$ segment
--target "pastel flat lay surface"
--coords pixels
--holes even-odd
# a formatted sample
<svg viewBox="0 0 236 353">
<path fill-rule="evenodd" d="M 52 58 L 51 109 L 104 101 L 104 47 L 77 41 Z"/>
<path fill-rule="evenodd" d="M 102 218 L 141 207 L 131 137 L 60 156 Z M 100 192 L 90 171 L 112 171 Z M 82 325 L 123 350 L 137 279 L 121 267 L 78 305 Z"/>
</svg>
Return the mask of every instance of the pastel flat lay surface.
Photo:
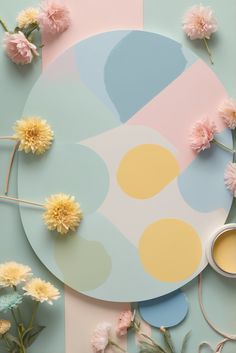
<svg viewBox="0 0 236 353">
<path fill-rule="evenodd" d="M 19 154 L 18 191 L 20 197 L 32 198 L 41 202 L 46 196 L 63 190 L 67 193 L 75 195 L 83 211 L 83 220 L 77 232 L 64 240 L 48 231 L 42 223 L 40 211 L 20 205 L 22 223 L 30 243 L 40 259 L 54 275 L 76 291 L 98 299 L 123 302 L 147 300 L 164 295 L 177 289 L 195 277 L 206 265 L 205 244 L 212 231 L 224 221 L 231 204 L 231 198 L 224 185 L 219 164 L 226 165 L 231 156 L 216 149 L 215 155 L 217 171 L 209 191 L 200 184 L 199 188 L 203 194 L 201 198 L 193 192 L 200 192 L 191 185 L 210 176 L 210 166 L 205 168 L 204 157 L 197 159 L 188 145 L 189 123 L 205 112 L 211 112 L 220 130 L 224 128 L 217 119 L 215 107 L 226 95 L 224 88 L 208 66 L 177 42 L 161 35 L 140 31 L 115 31 L 90 38 L 72 47 L 47 68 L 32 90 L 26 103 L 23 115 L 28 116 L 35 111 L 49 121 L 54 130 L 56 139 L 50 151 L 38 159 L 23 154 Z M 219 201 L 207 210 L 205 198 L 212 200 L 211 192 L 219 197 Z M 175 129 L 170 129 L 175 114 L 178 118 Z M 207 98 L 206 91 L 211 91 L 211 99 Z M 215 192 L 220 186 L 222 193 Z M 185 97 L 189 103 L 183 104 Z"/>
<path fill-rule="evenodd" d="M 198 233 L 209 233 L 225 220 L 229 206 L 230 195 L 223 189 L 221 173 L 229 158 L 219 150 L 214 149 L 201 156 L 200 160 L 193 160 L 193 155 L 187 148 L 186 140 L 179 138 L 175 128 L 168 130 L 165 121 L 177 114 L 183 117 L 183 129 L 187 129 L 188 105 L 194 105 L 195 114 L 194 121 L 205 111 L 214 117 L 216 103 L 228 93 L 235 97 L 235 18 L 236 5 L 234 0 L 228 0 L 227 3 L 204 0 L 204 4 L 213 6 L 219 20 L 220 30 L 213 42 L 215 64 L 212 68 L 221 80 L 220 84 L 210 69 L 192 54 L 191 49 L 208 63 L 208 58 L 200 44 L 187 41 L 182 32 L 180 24 L 183 14 L 196 1 L 182 0 L 174 3 L 170 0 L 155 0 L 109 1 L 65 0 L 72 11 L 72 27 L 54 42 L 46 44 L 42 51 L 43 60 L 35 62 L 31 67 L 19 68 L 10 63 L 1 50 L 0 55 L 1 78 L 0 82 L 1 104 L 1 134 L 9 134 L 12 125 L 21 116 L 30 91 L 40 75 L 56 57 L 78 41 L 92 35 L 89 40 L 80 42 L 80 55 L 64 54 L 66 63 L 63 80 L 67 78 L 71 93 L 75 82 L 80 92 L 81 100 L 77 102 L 77 95 L 71 94 L 71 103 L 75 104 L 84 126 L 83 115 L 93 118 L 93 124 L 86 129 L 74 125 L 76 118 L 73 107 L 66 106 L 66 111 L 59 109 L 55 112 L 55 107 L 64 97 L 66 89 L 55 82 L 50 89 L 57 89 L 57 96 L 51 102 L 52 95 L 48 97 L 46 108 L 35 96 L 33 113 L 49 113 L 48 120 L 53 119 L 52 111 L 61 118 L 65 113 L 71 124 L 64 123 L 64 119 L 60 118 L 61 127 L 52 122 L 58 141 L 48 155 L 39 162 L 30 160 L 25 172 L 20 168 L 22 175 L 30 172 L 31 161 L 39 173 L 33 173 L 26 177 L 37 178 L 33 186 L 32 178 L 29 182 L 30 190 L 21 184 L 22 196 L 42 200 L 52 191 L 52 182 L 43 187 L 40 177 L 44 167 L 51 168 L 51 157 L 60 148 L 69 165 L 76 164 L 76 172 L 81 161 L 74 158 L 69 161 L 68 154 L 74 157 L 79 149 L 91 157 L 93 161 L 89 171 L 97 164 L 102 179 L 117 171 L 116 166 L 121 166 L 131 157 L 139 157 L 134 149 L 135 145 L 159 144 L 177 165 L 180 174 L 175 176 L 177 167 L 169 176 L 169 185 L 165 187 L 162 200 L 174 196 L 182 206 L 177 214 L 173 202 L 168 205 L 171 215 L 180 219 L 184 213 L 187 219 L 195 219 L 196 227 L 201 223 L 204 230 L 198 229 Z M 47 268 L 55 268 L 55 258 L 58 277 L 66 277 L 69 270 L 62 255 L 61 243 L 52 244 L 54 238 L 49 236 L 47 246 L 40 255 L 37 250 L 41 245 L 36 238 L 30 237 L 27 231 L 33 227 L 28 219 L 31 212 L 37 230 L 42 227 L 40 211 L 0 202 L 0 221 L 2 225 L 0 254 L 1 262 L 13 259 L 31 266 L 35 273 L 51 281 L 61 290 L 62 297 L 52 312 L 46 307 L 40 315 L 40 323 L 47 323 L 47 328 L 35 343 L 29 353 L 41 353 L 46 342 L 47 353 L 91 353 L 90 341 L 91 333 L 97 323 L 105 320 L 115 323 L 119 312 L 130 307 L 125 303 L 109 303 L 90 298 L 71 289 L 56 279 Z M 111 96 L 107 94 L 103 79 L 103 71 L 110 49 L 109 45 L 115 45 L 134 29 L 143 29 L 173 38 L 189 49 L 183 49 L 186 60 L 184 72 L 159 94 L 150 89 L 140 101 L 144 106 L 136 106 L 132 99 L 121 98 L 114 87 L 118 82 L 108 80 Z M 234 334 L 236 330 L 235 303 L 235 282 L 218 275 L 208 267 L 204 273 L 204 299 L 210 318 L 221 329 Z M 96 228 L 98 223 L 108 230 L 119 224 L 123 243 L 134 250 L 139 245 L 138 236 L 124 237 L 124 233 L 135 234 L 142 227 L 147 230 L 142 219 L 135 218 L 137 225 L 124 221 L 124 216 L 139 198 L 135 199 L 119 214 L 110 208 L 110 201 L 116 196 L 116 202 L 123 207 L 125 203 L 115 194 L 108 194 L 103 184 L 101 190 L 96 190 L 95 195 L 86 206 L 86 212 L 98 209 L 91 225 Z M 189 351 L 196 352 L 200 341 L 206 339 L 214 346 L 221 338 L 208 327 L 200 312 L 197 295 L 197 279 L 193 280 L 182 288 L 188 303 L 188 314 L 181 324 L 171 329 L 175 343 L 180 346 L 183 335 L 190 330 Z M 102 258 L 98 281 L 104 281 L 109 275 L 110 257 L 98 241 L 90 238 L 91 232 L 82 245 L 91 250 L 90 255 L 99 254 Z M 1 15 L 13 25 L 17 13 L 24 7 L 39 5 L 35 0 L 12 1 L 0 3 Z M 11 147 L 7 142 L 1 145 L 0 161 L 1 171 L 0 185 L 3 191 Z M 208 85 L 202 85 L 202 95 L 197 95 L 197 100 L 190 96 L 181 96 L 180 85 L 185 84 L 191 92 L 191 79 L 197 86 L 204 78 L 208 77 Z M 128 339 L 120 342 L 128 353 L 138 353 L 138 345 L 133 335 L 129 334 Z M 129 191 L 129 185 L 133 186 L 120 170 L 123 189 L 119 186 L 119 194 L 124 193 L 127 198 L 136 193 L 136 189 Z M 54 186 L 60 187 L 63 177 L 70 182 L 63 184 L 63 190 L 74 191 L 74 182 L 70 186 L 71 178 L 64 171 Z M 9 193 L 17 196 L 17 163 L 14 164 Z M 86 62 L 86 51 L 91 50 L 90 42 L 97 53 L 97 66 Z M 124 28 L 124 32 L 113 32 L 106 36 L 106 45 L 101 46 L 98 33 Z M 152 112 L 157 113 L 159 108 L 165 114 L 157 130 Z M 51 68 L 51 81 L 55 80 L 59 69 L 63 63 L 60 57 L 54 65 L 55 71 Z M 216 160 L 221 166 L 214 171 L 214 184 L 204 168 L 213 168 Z M 172 99 L 183 99 L 184 105 L 166 104 L 173 88 Z M 228 343 L 224 349 L 224 353 L 235 353 L 235 343 Z M 107 144 L 112 147 L 113 139 L 115 159 L 109 158 L 106 149 Z M 147 215 L 146 224 L 155 226 L 157 219 Z M 203 182 L 206 176 L 210 198 L 206 198 Z M 146 326 L 147 333 L 159 338 L 156 330 Z M 221 133 L 220 138 L 230 144 L 231 140 L 227 133 Z M 91 281 L 81 280 L 80 284 L 85 288 L 91 287 Z M 197 183 L 200 194 L 188 192 Z M 108 139 L 103 147 L 99 138 L 100 134 Z M 77 173 L 74 178 L 86 179 L 88 175 Z M 156 192 L 148 182 L 148 195 Z M 191 179 L 197 169 L 200 178 Z M 123 287 L 127 294 L 130 290 L 127 282 Z M 81 257 L 80 265 L 84 265 L 88 259 Z M 180 317 L 173 312 L 172 319 L 178 321 Z M 51 246 L 53 246 L 53 258 L 49 261 Z M 144 116 L 148 126 L 141 126 Z M 84 69 L 88 64 L 91 69 L 89 73 Z M 115 64 L 114 56 L 109 69 Z M 165 219 L 167 215 L 164 211 L 161 217 Z M 89 180 L 94 180 L 92 171 Z M 78 65 L 82 70 L 78 76 Z M 206 166 L 208 155 L 210 165 Z M 59 159 L 57 167 L 62 168 Z M 217 193 L 213 192 L 218 183 Z M 38 187 L 45 192 L 40 194 Z M 213 95 L 209 95 L 208 86 Z M 98 114 L 99 121 L 94 120 Z M 19 154 L 20 160 L 25 158 Z"/>
</svg>

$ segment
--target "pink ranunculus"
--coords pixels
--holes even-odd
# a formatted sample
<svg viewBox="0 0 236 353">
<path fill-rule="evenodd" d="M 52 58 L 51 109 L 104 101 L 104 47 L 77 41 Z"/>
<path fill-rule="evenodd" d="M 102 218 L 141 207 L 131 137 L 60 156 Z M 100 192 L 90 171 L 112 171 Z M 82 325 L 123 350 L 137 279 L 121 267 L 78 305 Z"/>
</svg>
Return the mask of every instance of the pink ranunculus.
<svg viewBox="0 0 236 353">
<path fill-rule="evenodd" d="M 207 119 L 203 120 L 198 121 L 193 125 L 192 130 L 190 134 L 190 145 L 192 149 L 198 153 L 206 149 L 210 148 L 210 143 L 214 138 L 214 136 L 217 131 L 217 129 L 215 123 L 210 121 Z"/>
<path fill-rule="evenodd" d="M 218 109 L 219 113 L 219 115 L 222 119 L 228 128 L 233 129 L 235 129 L 236 127 L 236 101 L 231 98 L 227 98 L 229 99 L 225 99 L 219 107 Z"/>
<path fill-rule="evenodd" d="M 91 345 L 94 353 L 104 353 L 104 352 L 107 347 L 109 343 L 109 337 L 111 328 L 111 324 L 107 322 L 103 322 L 99 324 L 98 325 L 94 331 L 91 340 Z"/>
<path fill-rule="evenodd" d="M 31 63 L 34 57 L 40 55 L 37 51 L 37 47 L 35 45 L 28 41 L 24 34 L 22 32 L 14 33 L 8 33 L 8 31 L 5 35 L 4 41 L 4 45 L 7 56 L 11 59 L 14 63 L 23 65 Z"/>
<path fill-rule="evenodd" d="M 38 18 L 40 28 L 41 28 L 44 34 L 49 34 L 53 35 L 62 33 L 63 32 L 68 29 L 69 25 L 70 27 L 71 19 L 70 12 L 67 6 L 61 2 L 57 0 L 44 0 L 41 6 L 41 7 Z"/>
<path fill-rule="evenodd" d="M 117 336 L 121 337 L 122 336 L 126 335 L 129 328 L 131 327 L 133 318 L 133 313 L 129 310 L 121 312 L 118 319 L 118 323 L 116 331 Z"/>
<path fill-rule="evenodd" d="M 231 163 L 233 162 L 229 163 L 225 171 L 224 178 L 225 184 L 227 188 L 228 189 L 230 190 L 234 197 L 236 197 L 236 163 Z"/>
<path fill-rule="evenodd" d="M 201 5 L 196 5 L 189 9 L 185 15 L 183 21 L 183 29 L 187 35 L 191 40 L 198 39 L 205 39 L 203 38 L 210 39 L 211 34 L 217 31 L 217 21 L 215 17 L 211 8 L 207 6 L 204 6 L 200 4 Z"/>
</svg>

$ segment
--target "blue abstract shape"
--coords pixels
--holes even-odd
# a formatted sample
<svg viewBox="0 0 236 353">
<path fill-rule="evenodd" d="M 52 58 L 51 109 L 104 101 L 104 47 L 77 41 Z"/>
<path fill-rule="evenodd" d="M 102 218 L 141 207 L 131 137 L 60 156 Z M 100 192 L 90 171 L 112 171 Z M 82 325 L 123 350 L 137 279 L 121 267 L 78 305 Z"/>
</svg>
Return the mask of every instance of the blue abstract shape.
<svg viewBox="0 0 236 353">
<path fill-rule="evenodd" d="M 139 303 L 139 311 L 142 318 L 150 325 L 158 328 L 162 326 L 167 327 L 172 327 L 180 323 L 186 316 L 188 312 L 188 303 L 186 297 L 181 290 L 176 290 L 176 291 L 161 297 Z"/>
<path fill-rule="evenodd" d="M 105 84 L 110 97 L 118 111 L 122 122 L 126 121 L 134 114 L 165 88 L 184 71 L 187 61 L 183 54 L 181 45 L 175 41 L 163 36 L 149 32 L 133 31 L 122 40 L 118 44 L 111 52 L 105 67 Z"/>
<path fill-rule="evenodd" d="M 178 181 L 179 189 L 185 201 L 194 209 L 201 212 L 210 212 L 217 209 L 224 208 L 228 212 L 230 208 L 232 200 L 232 196 L 225 186 L 224 181 L 224 172 L 227 165 L 232 159 L 232 155 L 215 145 L 214 144 L 211 148 L 200 153 L 187 169 L 178 177 Z M 227 130 L 217 136 L 217 139 L 222 141 L 231 147 L 232 143 L 232 139 L 229 131 Z"/>
<path fill-rule="evenodd" d="M 113 48 L 126 36 L 131 32 L 129 31 L 115 31 L 101 34 L 87 39 L 88 40 L 81 41 L 78 45 L 74 47 L 75 52 L 76 62 L 78 65 L 80 78 L 83 83 L 102 101 L 104 105 L 112 111 L 116 116 L 119 120 L 119 115 L 117 111 L 106 90 L 104 79 L 104 68 L 108 57 Z"/>
</svg>

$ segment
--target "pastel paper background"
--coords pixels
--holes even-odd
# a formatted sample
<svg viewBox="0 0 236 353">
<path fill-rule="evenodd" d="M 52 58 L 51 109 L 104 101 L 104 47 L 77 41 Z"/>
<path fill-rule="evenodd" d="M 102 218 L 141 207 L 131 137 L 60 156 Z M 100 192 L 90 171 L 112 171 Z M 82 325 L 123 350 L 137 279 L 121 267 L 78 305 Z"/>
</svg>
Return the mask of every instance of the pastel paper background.
<svg viewBox="0 0 236 353">
<path fill-rule="evenodd" d="M 200 43 L 193 43 L 186 40 L 181 30 L 180 21 L 185 10 L 196 1 L 183 0 L 176 2 L 169 0 L 163 0 L 128 1 L 111 2 L 103 1 L 75 1 L 67 0 L 68 5 L 73 8 L 74 22 L 70 30 L 61 37 L 43 49 L 44 67 L 55 57 L 70 45 L 87 36 L 113 29 L 143 28 L 173 37 L 195 51 L 197 55 L 201 55 L 208 63 L 208 58 Z M 41 324 L 46 317 L 48 328 L 35 344 L 32 353 L 41 353 L 46 341 L 48 353 L 63 352 L 74 353 L 78 352 L 85 353 L 90 352 L 88 338 L 97 322 L 116 316 L 116 306 L 106 306 L 94 316 L 94 307 L 100 307 L 100 302 L 91 299 L 92 307 L 84 305 L 87 299 L 65 287 L 65 313 L 66 321 L 64 321 L 64 306 L 63 299 L 58 303 L 57 310 L 48 312 L 46 307 L 41 316 Z M 28 68 L 19 68 L 10 63 L 1 50 L 0 54 L 1 76 L 0 84 L 1 102 L 1 133 L 8 134 L 11 130 L 11 124 L 20 117 L 28 94 L 41 71 L 40 61 Z M 219 21 L 220 30 L 213 43 L 215 62 L 214 68 L 230 94 L 235 97 L 235 79 L 236 69 L 234 64 L 236 55 L 234 18 L 236 9 L 235 0 L 228 0 L 226 5 L 223 1 L 202 1 L 214 7 Z M 37 274 L 48 278 L 63 289 L 53 276 L 47 275 L 47 270 L 37 259 L 25 237 L 19 216 L 18 208 L 12 205 L 0 204 L 0 217 L 2 226 L 1 237 L 1 261 L 14 259 L 31 265 Z M 235 302 L 235 285 L 233 281 L 224 279 L 209 269 L 205 272 L 204 281 L 204 298 L 210 317 L 221 328 L 230 332 L 234 333 L 236 329 L 235 322 L 235 314 L 232 308 Z M 184 288 L 190 304 L 189 314 L 184 322 L 172 330 L 175 342 L 179 343 L 186 331 L 192 330 L 189 349 L 196 351 L 199 341 L 207 339 L 214 344 L 220 339 L 207 325 L 203 319 L 198 306 L 196 284 L 195 280 Z M 24 7 L 37 5 L 37 1 L 29 0 L 0 2 L 1 15 L 13 26 L 15 22 L 16 13 Z M 1 146 L 0 162 L 3 173 L 6 169 L 9 161 L 10 145 Z M 137 352 L 135 341 L 131 334 L 128 340 L 128 352 Z M 16 195 L 16 164 L 11 181 L 11 194 Z M 235 349 L 234 344 L 228 344 L 225 349 L 225 353 L 234 353 Z M 85 314 L 81 314 L 80 309 L 81 305 L 85 308 L 85 312 L 90 321 L 88 325 L 84 321 Z M 1 180 L 1 186 L 3 191 L 4 179 L 2 175 Z M 222 307 L 222 297 L 227 299 Z M 79 15 L 80 21 L 76 20 Z M 155 338 L 157 333 L 153 332 Z"/>
</svg>

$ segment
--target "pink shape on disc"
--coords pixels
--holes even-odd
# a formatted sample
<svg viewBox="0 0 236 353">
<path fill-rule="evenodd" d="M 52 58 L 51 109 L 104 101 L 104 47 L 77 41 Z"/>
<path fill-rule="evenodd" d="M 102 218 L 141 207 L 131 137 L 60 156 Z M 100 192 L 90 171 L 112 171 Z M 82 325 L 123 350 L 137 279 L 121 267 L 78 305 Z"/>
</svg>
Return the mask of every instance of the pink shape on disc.
<svg viewBox="0 0 236 353">
<path fill-rule="evenodd" d="M 199 60 L 189 68 L 179 77 L 174 81 L 148 104 L 131 118 L 127 123 L 130 125 L 143 125 L 155 129 L 166 138 L 178 150 L 177 158 L 182 169 L 186 168 L 196 156 L 192 151 L 189 145 L 188 137 L 191 126 L 197 120 L 208 117 L 215 121 L 219 131 L 223 130 L 224 127 L 221 121 L 217 117 L 217 108 L 227 94 L 223 86 L 214 73 L 202 60 Z"/>
</svg>

